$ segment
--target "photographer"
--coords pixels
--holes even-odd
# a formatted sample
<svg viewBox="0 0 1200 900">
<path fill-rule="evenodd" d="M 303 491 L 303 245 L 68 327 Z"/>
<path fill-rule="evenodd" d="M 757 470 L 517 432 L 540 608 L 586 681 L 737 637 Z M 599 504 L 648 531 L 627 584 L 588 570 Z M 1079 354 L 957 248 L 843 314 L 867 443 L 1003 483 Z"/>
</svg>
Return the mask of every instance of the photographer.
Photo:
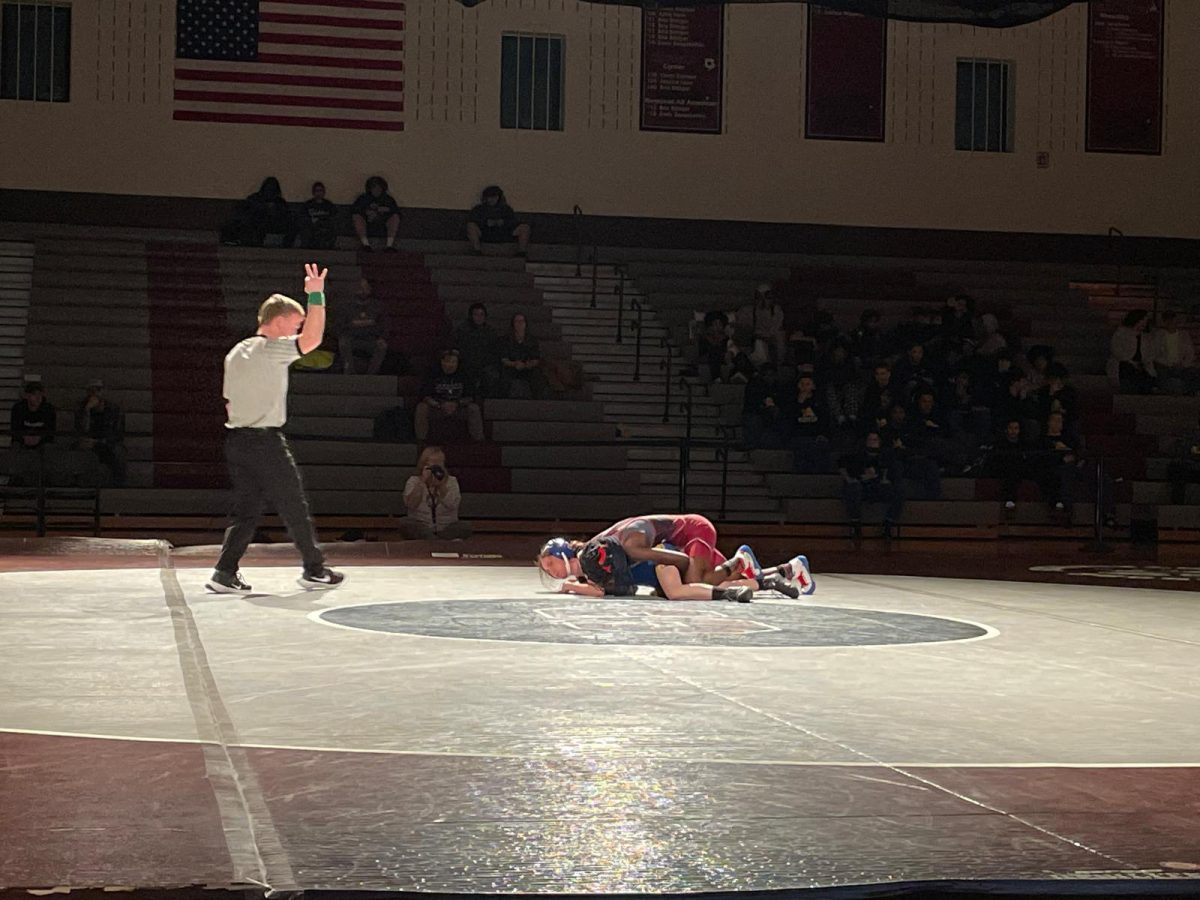
<svg viewBox="0 0 1200 900">
<path fill-rule="evenodd" d="M 428 446 L 420 454 L 416 467 L 416 474 L 409 477 L 405 485 L 404 498 L 408 515 L 401 523 L 401 529 L 407 539 L 441 539 L 446 540 L 467 538 L 472 534 L 470 525 L 457 519 L 461 498 L 458 480 L 447 471 L 444 451 L 440 447 Z"/>
</svg>

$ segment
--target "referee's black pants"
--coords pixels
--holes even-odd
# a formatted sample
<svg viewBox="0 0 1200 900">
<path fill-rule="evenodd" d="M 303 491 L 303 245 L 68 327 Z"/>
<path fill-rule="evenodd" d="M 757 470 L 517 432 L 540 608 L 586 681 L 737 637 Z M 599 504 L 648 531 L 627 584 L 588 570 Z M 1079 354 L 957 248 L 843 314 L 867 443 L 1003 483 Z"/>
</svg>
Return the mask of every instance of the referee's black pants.
<svg viewBox="0 0 1200 900">
<path fill-rule="evenodd" d="M 300 474 L 282 431 L 272 428 L 240 428 L 229 430 L 226 437 L 225 452 L 234 498 L 230 524 L 225 533 L 221 556 L 216 566 L 217 572 L 236 574 L 241 559 L 252 540 L 265 505 L 269 503 L 284 521 L 290 535 L 302 555 L 305 573 L 315 574 L 324 570 L 325 558 L 318 544 Z"/>
</svg>

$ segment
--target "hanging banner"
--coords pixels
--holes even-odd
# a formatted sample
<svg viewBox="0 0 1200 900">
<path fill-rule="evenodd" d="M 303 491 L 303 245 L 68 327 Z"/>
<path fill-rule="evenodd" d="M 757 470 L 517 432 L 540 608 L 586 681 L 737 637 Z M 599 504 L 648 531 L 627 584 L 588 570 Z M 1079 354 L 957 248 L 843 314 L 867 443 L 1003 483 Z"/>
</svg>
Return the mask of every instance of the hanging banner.
<svg viewBox="0 0 1200 900">
<path fill-rule="evenodd" d="M 723 5 L 644 9 L 642 17 L 641 130 L 719 134 L 722 128 L 723 74 Z"/>
<path fill-rule="evenodd" d="M 1164 0 L 1092 0 L 1089 9 L 1086 150 L 1092 152 L 1136 153 L 1158 155 L 1162 150 L 1162 109 Z"/>
<path fill-rule="evenodd" d="M 888 21 L 878 17 L 818 7 L 810 3 L 808 9 L 806 60 L 806 101 L 805 132 L 806 138 L 868 141 L 883 141 L 885 136 L 886 39 Z"/>
</svg>

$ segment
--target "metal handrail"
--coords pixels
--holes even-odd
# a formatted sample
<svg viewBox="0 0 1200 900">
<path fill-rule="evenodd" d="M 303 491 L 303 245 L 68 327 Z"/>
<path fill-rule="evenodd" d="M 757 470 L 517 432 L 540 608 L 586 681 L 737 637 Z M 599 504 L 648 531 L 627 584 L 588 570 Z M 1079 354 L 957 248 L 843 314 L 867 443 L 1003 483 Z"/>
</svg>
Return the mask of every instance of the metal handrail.
<svg viewBox="0 0 1200 900">
<path fill-rule="evenodd" d="M 618 284 L 614 290 L 617 295 L 617 311 L 616 344 L 622 344 L 623 340 L 624 297 L 625 289 L 626 267 L 622 264 L 618 264 L 614 267 L 618 277 Z"/>
<path fill-rule="evenodd" d="M 631 308 L 636 314 L 636 320 L 631 326 L 635 332 L 635 361 L 633 377 L 633 381 L 640 382 L 643 333 L 644 333 L 643 320 L 644 306 L 637 297 L 630 299 Z M 618 325 L 618 335 L 620 332 L 620 325 Z"/>
<path fill-rule="evenodd" d="M 660 363 L 660 368 L 665 370 L 665 385 L 664 408 L 662 422 L 666 423 L 670 421 L 671 389 L 671 383 L 673 356 L 673 347 L 668 337 L 664 336 L 660 340 L 660 345 L 666 352 L 666 359 Z M 635 381 L 640 379 L 640 373 L 637 369 L 638 361 L 640 361 L 640 351 L 635 351 Z M 639 330 L 639 349 L 640 347 L 640 328 Z"/>
<path fill-rule="evenodd" d="M 583 210 L 577 203 L 573 208 L 572 213 L 576 239 L 576 277 L 582 277 L 583 235 Z"/>
<path fill-rule="evenodd" d="M 591 265 L 592 269 L 591 282 L 591 289 L 590 308 L 595 309 L 597 305 L 598 275 L 598 246 L 593 244 L 591 252 Z"/>
</svg>

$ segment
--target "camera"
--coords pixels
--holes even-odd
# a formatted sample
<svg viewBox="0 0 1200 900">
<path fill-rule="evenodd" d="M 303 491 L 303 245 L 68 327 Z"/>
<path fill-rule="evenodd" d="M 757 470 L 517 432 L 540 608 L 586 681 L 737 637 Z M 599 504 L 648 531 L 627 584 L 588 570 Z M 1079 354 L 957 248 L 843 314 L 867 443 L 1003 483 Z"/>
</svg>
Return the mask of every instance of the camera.
<svg viewBox="0 0 1200 900">
<path fill-rule="evenodd" d="M 426 467 L 438 481 L 445 479 L 447 473 L 446 472 L 445 468 L 439 465 L 432 465 Z"/>
</svg>

